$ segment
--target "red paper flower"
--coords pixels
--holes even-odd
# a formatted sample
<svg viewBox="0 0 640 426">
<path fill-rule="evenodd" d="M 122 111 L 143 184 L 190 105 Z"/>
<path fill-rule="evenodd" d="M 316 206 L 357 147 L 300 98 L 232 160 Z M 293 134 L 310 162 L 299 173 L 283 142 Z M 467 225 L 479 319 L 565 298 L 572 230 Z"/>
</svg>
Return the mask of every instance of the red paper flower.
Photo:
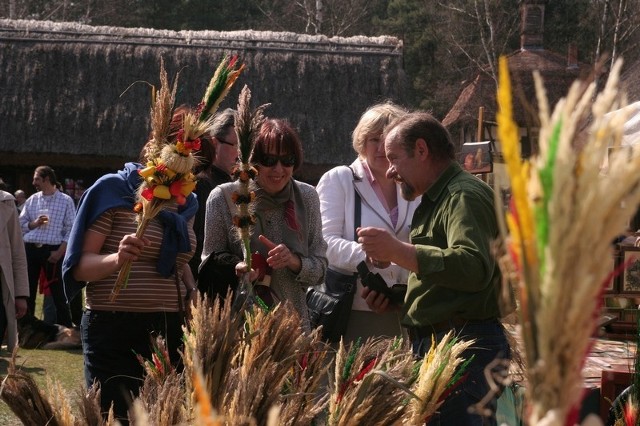
<svg viewBox="0 0 640 426">
<path fill-rule="evenodd" d="M 146 187 L 142 190 L 141 195 L 142 197 L 148 201 L 151 201 L 153 198 L 153 187 Z"/>
</svg>

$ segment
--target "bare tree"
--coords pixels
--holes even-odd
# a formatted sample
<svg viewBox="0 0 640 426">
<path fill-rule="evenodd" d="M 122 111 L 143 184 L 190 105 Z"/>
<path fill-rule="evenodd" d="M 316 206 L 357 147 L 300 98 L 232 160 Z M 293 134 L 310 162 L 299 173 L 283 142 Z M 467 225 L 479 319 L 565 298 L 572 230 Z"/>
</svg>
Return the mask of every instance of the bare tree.
<svg viewBox="0 0 640 426">
<path fill-rule="evenodd" d="M 444 12 L 445 20 L 449 29 L 448 36 L 445 40 L 451 47 L 452 51 L 457 51 L 462 54 L 468 63 L 474 65 L 473 72 L 486 72 L 497 82 L 497 58 L 510 49 L 510 44 L 518 30 L 518 14 L 512 2 L 506 2 L 498 0 L 469 0 L 442 1 L 438 0 L 438 5 Z"/>
<path fill-rule="evenodd" d="M 330 36 L 346 36 L 360 34 L 371 34 L 371 22 L 375 8 L 380 4 L 385 2 L 366 0 L 297 0 L 292 2 L 284 0 L 254 0 L 256 5 L 269 23 L 270 29 L 299 32 L 310 34 L 324 34 Z"/>
<path fill-rule="evenodd" d="M 591 14 L 592 19 L 599 21 L 597 39 L 593 57 L 594 62 L 604 54 L 610 55 L 610 64 L 612 65 L 619 56 L 624 56 L 629 55 L 633 59 L 637 58 L 636 48 L 638 39 L 640 24 L 640 6 L 637 0 L 594 0 L 591 4 L 593 11 Z"/>
</svg>

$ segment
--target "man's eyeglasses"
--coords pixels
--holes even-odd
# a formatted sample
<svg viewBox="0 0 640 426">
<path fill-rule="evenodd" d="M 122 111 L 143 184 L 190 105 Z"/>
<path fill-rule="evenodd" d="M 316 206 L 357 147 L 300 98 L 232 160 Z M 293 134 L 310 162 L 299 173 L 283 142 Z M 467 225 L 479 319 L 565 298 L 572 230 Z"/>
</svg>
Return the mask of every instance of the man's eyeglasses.
<svg viewBox="0 0 640 426">
<path fill-rule="evenodd" d="M 236 144 L 229 142 L 221 138 L 217 137 L 216 138 L 216 139 L 219 143 L 235 147 L 237 146 Z"/>
<path fill-rule="evenodd" d="M 259 164 L 260 164 L 266 167 L 274 167 L 279 161 L 283 167 L 291 167 L 295 166 L 296 162 L 296 156 L 294 155 L 277 156 L 271 155 L 265 155 L 259 160 Z"/>
</svg>

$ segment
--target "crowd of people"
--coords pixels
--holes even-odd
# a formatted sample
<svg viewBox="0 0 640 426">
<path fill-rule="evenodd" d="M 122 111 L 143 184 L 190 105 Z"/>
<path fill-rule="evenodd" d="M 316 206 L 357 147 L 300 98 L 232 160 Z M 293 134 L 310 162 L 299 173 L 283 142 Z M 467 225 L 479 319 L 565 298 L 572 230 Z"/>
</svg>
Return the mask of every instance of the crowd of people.
<svg viewBox="0 0 640 426">
<path fill-rule="evenodd" d="M 0 246 L 0 273 L 3 299 L 0 332 L 5 328 L 10 349 L 16 343 L 15 319 L 34 311 L 38 282 L 48 281 L 55 309 L 55 323 L 81 327 L 86 384 L 100 383 L 102 408 L 106 413 L 113 402 L 116 416 L 125 423 L 132 394 L 136 395 L 143 372 L 135 354 L 150 357 L 151 339 L 158 335 L 165 337 L 172 361 L 178 366 L 184 313 L 198 293 L 221 299 L 237 291 L 241 277 L 259 285 L 268 304 L 289 300 L 304 320 L 306 331 L 311 329 L 305 295 L 308 288 L 323 283 L 328 270 L 355 275 L 360 263 L 381 276 L 388 287 L 405 287 L 404 302 L 392 302 L 386 293 L 358 284 L 343 340 L 348 343 L 372 337 L 406 337 L 418 359 L 451 329 L 461 339 L 477 340 L 464 356 L 472 359 L 467 380 L 446 399 L 431 424 L 495 424 L 495 417 L 486 418 L 467 410 L 491 392 L 483 371 L 495 359 L 511 357 L 498 303 L 502 276 L 490 245 L 499 235 L 491 187 L 465 171 L 455 158 L 455 149 L 447 130 L 430 113 L 409 111 L 389 101 L 368 107 L 354 128 L 351 141 L 357 158 L 347 166 L 338 166 L 324 173 L 316 188 L 293 178 L 303 162 L 302 143 L 295 128 L 285 119 L 267 118 L 259 129 L 250 162 L 258 171 L 253 183 L 255 223 L 250 241 L 253 268 L 249 271 L 233 221 L 235 209 L 233 171 L 238 155 L 238 140 L 234 127 L 235 110 L 219 111 L 199 151 L 196 189 L 183 204 L 172 203 L 152 221 L 142 237 L 136 235 L 133 206 L 143 164 L 127 163 L 121 171 L 103 176 L 87 190 L 76 209 L 71 199 L 58 189 L 54 170 L 44 165 L 35 170 L 33 182 L 37 192 L 18 206 L 11 194 L 0 192 L 0 231 L 9 244 Z M 128 282 L 115 301 L 109 298 L 120 270 L 126 262 L 133 262 Z M 81 316 L 72 308 L 85 294 Z M 168 240 L 185 242 L 166 251 Z M 489 406 L 495 414 L 495 396 Z"/>
</svg>

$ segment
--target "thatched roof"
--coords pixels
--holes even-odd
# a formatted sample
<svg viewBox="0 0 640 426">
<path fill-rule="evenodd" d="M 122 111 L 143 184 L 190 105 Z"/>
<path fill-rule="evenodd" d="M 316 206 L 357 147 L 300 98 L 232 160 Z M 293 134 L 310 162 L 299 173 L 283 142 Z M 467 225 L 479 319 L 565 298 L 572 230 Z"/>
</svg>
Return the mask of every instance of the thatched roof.
<svg viewBox="0 0 640 426">
<path fill-rule="evenodd" d="M 590 67 L 584 64 L 578 64 L 574 66 L 567 66 L 567 57 L 544 49 L 522 50 L 515 52 L 508 56 L 508 61 L 514 92 L 514 118 L 519 125 L 523 127 L 529 126 L 537 127 L 537 105 L 533 75 L 533 71 L 537 70 L 542 76 L 550 105 L 555 105 L 560 98 L 566 95 L 568 89 L 575 80 L 589 71 Z M 494 122 L 497 109 L 496 96 L 497 86 L 495 80 L 485 73 L 479 73 L 473 81 L 464 87 L 456 102 L 442 122 L 449 127 L 474 125 L 478 118 L 479 107 L 484 107 L 484 120 L 490 122 Z"/>
<path fill-rule="evenodd" d="M 627 91 L 628 99 L 630 103 L 633 102 L 640 101 L 640 60 L 639 60 L 629 65 L 621 76 L 621 82 Z"/>
<path fill-rule="evenodd" d="M 126 90 L 132 83 L 143 80 L 157 85 L 161 55 L 171 76 L 180 71 L 178 103 L 197 104 L 215 68 L 224 54 L 238 54 L 248 66 L 221 107 L 236 107 L 238 93 L 245 83 L 251 88 L 253 104 L 272 103 L 266 112 L 268 116 L 287 118 L 299 129 L 305 150 L 305 164 L 324 170 L 327 165 L 344 164 L 353 160 L 350 134 L 360 115 L 369 105 L 387 99 L 403 102 L 402 42 L 392 37 L 368 37 L 332 38 L 286 33 L 246 31 L 227 32 L 205 31 L 177 31 L 86 26 L 78 24 L 15 20 L 0 20 L 0 86 L 3 90 L 0 106 L 0 165 L 20 162 L 19 157 L 40 153 L 78 158 L 101 156 L 117 159 L 136 159 L 149 131 L 148 117 L 150 93 L 148 84 L 136 84 Z M 91 167 L 90 163 L 73 165 Z"/>
</svg>

